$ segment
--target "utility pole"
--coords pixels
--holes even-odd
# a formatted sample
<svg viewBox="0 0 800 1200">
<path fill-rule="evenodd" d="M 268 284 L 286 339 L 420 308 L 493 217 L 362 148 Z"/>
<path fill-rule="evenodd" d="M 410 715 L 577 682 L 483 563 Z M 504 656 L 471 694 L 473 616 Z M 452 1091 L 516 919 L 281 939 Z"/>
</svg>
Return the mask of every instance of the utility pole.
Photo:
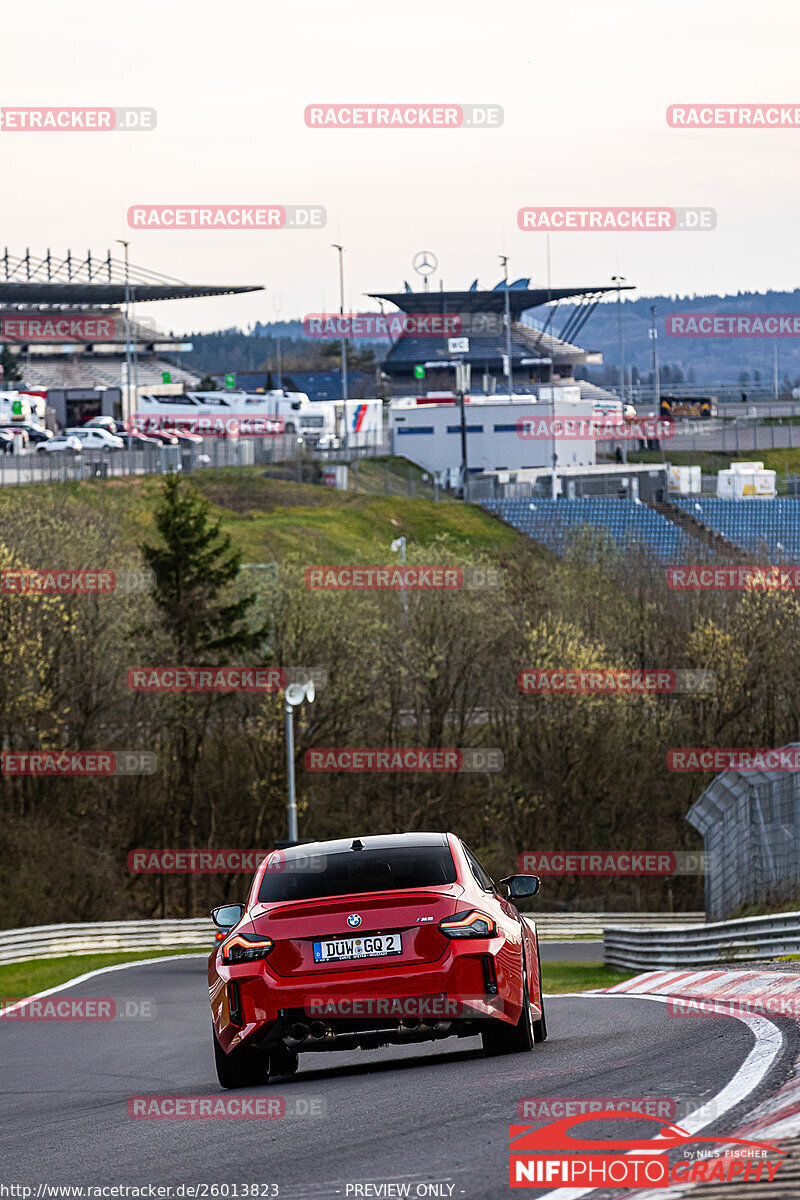
<svg viewBox="0 0 800 1200">
<path fill-rule="evenodd" d="M 611 281 L 617 284 L 617 293 L 618 327 L 619 363 L 619 381 L 620 395 L 624 405 L 626 397 L 625 390 L 625 374 L 623 333 L 621 299 L 621 286 L 625 281 L 625 277 L 615 275 L 611 277 Z"/>
<path fill-rule="evenodd" d="M 342 449 L 347 452 L 348 433 L 347 424 L 348 419 L 347 412 L 348 389 L 347 352 L 347 341 L 343 332 L 341 340 L 341 378 L 343 409 L 343 426 Z M 339 258 L 340 312 L 340 316 L 344 319 L 344 287 L 343 260 L 344 246 L 337 244 L 332 244 L 333 248 L 337 249 Z"/>
<path fill-rule="evenodd" d="M 467 380 L 468 368 L 461 359 L 455 362 L 456 378 L 456 392 L 459 405 L 460 419 L 461 457 L 462 461 L 461 474 L 461 499 L 467 501 L 467 474 L 468 470 L 467 449 L 467 433 L 465 411 L 465 393 L 469 386 Z"/>
<path fill-rule="evenodd" d="M 654 394 L 654 415 L 657 420 L 660 416 L 660 387 L 657 342 L 656 310 L 654 305 L 650 305 L 651 324 L 649 333 L 651 341 L 651 357 L 653 378 Z"/>
<path fill-rule="evenodd" d="M 130 332 L 130 298 L 129 275 L 129 242 L 122 239 L 115 239 L 118 243 L 123 245 L 125 269 L 124 276 L 124 314 L 125 336 L 125 394 L 123 404 L 123 420 L 127 428 L 132 427 L 134 413 L 131 408 L 131 389 L 133 381 L 131 337 Z M 132 409 L 136 408 L 135 402 Z"/>
<path fill-rule="evenodd" d="M 499 256 L 504 269 L 505 291 L 505 318 L 506 346 L 506 374 L 509 399 L 513 396 L 513 386 L 511 336 L 510 302 L 508 278 L 508 256 Z"/>
</svg>

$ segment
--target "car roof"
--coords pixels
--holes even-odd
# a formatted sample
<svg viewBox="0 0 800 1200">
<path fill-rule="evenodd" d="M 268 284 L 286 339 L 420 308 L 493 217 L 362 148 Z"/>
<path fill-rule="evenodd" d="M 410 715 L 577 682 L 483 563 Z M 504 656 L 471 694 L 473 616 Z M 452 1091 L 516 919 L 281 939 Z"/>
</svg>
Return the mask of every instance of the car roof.
<svg viewBox="0 0 800 1200">
<path fill-rule="evenodd" d="M 409 832 L 407 833 L 357 836 L 334 840 L 310 842 L 287 848 L 282 852 L 287 859 L 310 854 L 330 854 L 345 853 L 353 849 L 354 842 L 360 842 L 363 850 L 419 849 L 433 847 L 441 847 L 449 845 L 447 833 L 421 832 Z"/>
</svg>

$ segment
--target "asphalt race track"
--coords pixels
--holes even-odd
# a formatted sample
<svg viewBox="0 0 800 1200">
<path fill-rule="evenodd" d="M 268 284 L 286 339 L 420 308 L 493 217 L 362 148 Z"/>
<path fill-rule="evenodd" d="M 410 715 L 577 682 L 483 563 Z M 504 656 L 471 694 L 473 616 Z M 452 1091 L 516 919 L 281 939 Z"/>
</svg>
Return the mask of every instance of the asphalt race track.
<svg viewBox="0 0 800 1200">
<path fill-rule="evenodd" d="M 151 1020 L 76 1021 L 0 1020 L 0 1059 L 3 1081 L 0 1109 L 0 1166 L 6 1182 L 26 1184 L 276 1184 L 281 1198 L 380 1196 L 381 1191 L 353 1191 L 352 1184 L 408 1183 L 445 1185 L 427 1194 L 480 1199 L 508 1194 L 508 1125 L 518 1120 L 517 1105 L 524 1097 L 671 1097 L 699 1106 L 720 1091 L 738 1071 L 755 1043 L 749 1028 L 738 1019 L 671 1019 L 663 1004 L 637 998 L 553 997 L 546 1002 L 550 1039 L 530 1054 L 485 1059 L 477 1039 L 363 1052 L 301 1055 L 299 1074 L 247 1092 L 221 1093 L 214 1074 L 204 958 L 186 957 L 97 975 L 57 994 L 111 997 L 123 1008 L 128 1001 L 156 1003 Z M 296 1114 L 279 1119 L 132 1119 L 127 1112 L 129 1096 L 154 1095 L 283 1096 Z M 788 1075 L 797 1025 L 781 1021 L 784 1044 L 758 1088 L 715 1127 L 731 1133 L 744 1114 Z"/>
<path fill-rule="evenodd" d="M 603 940 L 580 940 L 576 941 L 556 940 L 549 941 L 543 939 L 539 942 L 541 961 L 591 961 L 602 962 L 603 956 Z"/>
</svg>

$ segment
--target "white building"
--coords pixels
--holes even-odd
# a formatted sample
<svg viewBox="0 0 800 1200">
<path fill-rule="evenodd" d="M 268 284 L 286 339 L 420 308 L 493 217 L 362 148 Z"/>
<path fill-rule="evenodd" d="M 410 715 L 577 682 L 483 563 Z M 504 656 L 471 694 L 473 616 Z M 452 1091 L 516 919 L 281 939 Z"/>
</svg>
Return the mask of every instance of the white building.
<svg viewBox="0 0 800 1200">
<path fill-rule="evenodd" d="M 537 397 L 498 395 L 470 397 L 465 405 L 468 474 L 496 471 L 536 469 L 558 470 L 594 467 L 596 442 L 589 429 L 595 407 L 593 401 L 581 398 L 578 385 L 554 387 L 541 385 Z M 407 458 L 435 475 L 451 477 L 462 465 L 460 406 L 454 398 L 427 396 L 403 398 L 393 401 L 390 412 L 390 433 L 393 453 Z"/>
</svg>

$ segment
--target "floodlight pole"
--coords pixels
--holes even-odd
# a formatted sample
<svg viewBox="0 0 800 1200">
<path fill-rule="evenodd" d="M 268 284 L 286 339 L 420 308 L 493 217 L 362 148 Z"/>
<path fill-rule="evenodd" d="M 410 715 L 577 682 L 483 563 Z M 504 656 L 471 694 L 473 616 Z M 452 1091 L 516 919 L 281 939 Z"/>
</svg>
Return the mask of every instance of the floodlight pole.
<svg viewBox="0 0 800 1200">
<path fill-rule="evenodd" d="M 506 336 L 506 348 L 507 368 L 506 372 L 509 400 L 513 397 L 513 382 L 512 363 L 510 303 L 508 276 L 508 256 L 499 256 L 504 269 L 505 293 L 505 314 Z"/>
<path fill-rule="evenodd" d="M 122 239 L 115 239 L 118 243 L 123 245 L 125 269 L 124 280 L 124 309 L 125 343 L 126 381 L 126 402 L 130 408 L 130 396 L 132 381 L 132 356 L 130 332 L 130 299 L 129 276 L 129 242 Z M 127 413 L 125 417 L 126 423 L 131 414 Z"/>
<path fill-rule="evenodd" d="M 619 359 L 620 395 L 623 408 L 622 418 L 624 422 L 624 409 L 626 401 L 624 350 L 621 300 L 621 284 L 626 281 L 624 276 L 611 276 L 612 282 L 616 282 L 617 292 Z M 623 462 L 627 463 L 627 446 L 623 440 L 622 448 Z"/>
<path fill-rule="evenodd" d="M 293 715 L 293 706 L 285 701 L 286 745 L 288 793 L 287 815 L 288 819 L 288 842 L 296 842 L 298 838 L 298 828 L 295 781 L 294 746 Z"/>
</svg>

